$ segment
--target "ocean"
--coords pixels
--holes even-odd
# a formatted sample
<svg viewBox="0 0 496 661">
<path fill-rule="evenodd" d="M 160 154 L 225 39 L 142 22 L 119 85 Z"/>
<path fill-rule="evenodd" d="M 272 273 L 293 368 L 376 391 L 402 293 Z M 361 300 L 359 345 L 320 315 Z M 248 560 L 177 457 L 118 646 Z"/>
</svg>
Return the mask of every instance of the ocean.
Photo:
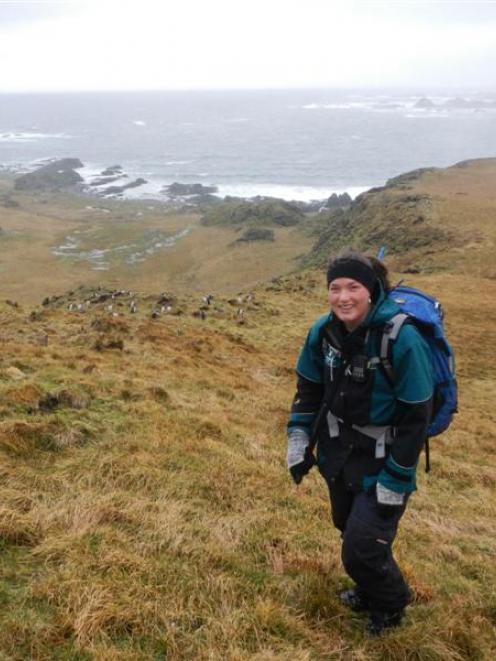
<svg viewBox="0 0 496 661">
<path fill-rule="evenodd" d="M 388 178 L 416 168 L 436 166 L 443 167 L 465 159 L 496 156 L 496 92 L 471 90 L 453 93 L 382 90 L 279 90 L 275 91 L 227 91 L 40 94 L 0 94 L 0 167 L 24 173 L 51 158 L 77 157 L 85 164 L 81 172 L 88 183 L 110 165 L 120 165 L 128 176 L 116 185 L 142 176 L 148 182 L 142 186 L 126 191 L 126 197 L 161 198 L 163 186 L 175 182 L 218 186 L 218 195 L 254 196 L 261 195 L 308 201 L 347 191 L 352 197 L 371 187 L 383 185 Z"/>
</svg>

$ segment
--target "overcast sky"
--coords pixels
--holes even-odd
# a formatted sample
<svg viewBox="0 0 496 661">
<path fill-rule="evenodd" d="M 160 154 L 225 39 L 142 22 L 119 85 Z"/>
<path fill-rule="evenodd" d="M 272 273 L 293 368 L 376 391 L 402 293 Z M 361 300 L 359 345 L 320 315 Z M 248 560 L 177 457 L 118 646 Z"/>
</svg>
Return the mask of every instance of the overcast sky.
<svg viewBox="0 0 496 661">
<path fill-rule="evenodd" d="M 496 0 L 383 0 L 140 0 L 60 0 L 0 0 L 0 91 L 65 90 L 177 89 L 366 86 L 405 86 L 425 89 L 441 86 L 455 86 L 463 88 L 495 87 L 496 55 Z"/>
</svg>

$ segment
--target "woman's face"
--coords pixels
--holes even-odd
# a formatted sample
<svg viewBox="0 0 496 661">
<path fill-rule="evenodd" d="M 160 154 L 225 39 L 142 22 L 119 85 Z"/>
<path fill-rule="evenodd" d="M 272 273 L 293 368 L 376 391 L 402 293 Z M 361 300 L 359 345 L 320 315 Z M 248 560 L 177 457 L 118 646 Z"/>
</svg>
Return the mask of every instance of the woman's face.
<svg viewBox="0 0 496 661">
<path fill-rule="evenodd" d="M 371 306 L 370 292 L 364 285 L 353 279 L 341 277 L 331 281 L 328 291 L 328 298 L 332 312 L 341 320 L 349 331 L 353 330 L 360 325 L 367 315 Z"/>
</svg>

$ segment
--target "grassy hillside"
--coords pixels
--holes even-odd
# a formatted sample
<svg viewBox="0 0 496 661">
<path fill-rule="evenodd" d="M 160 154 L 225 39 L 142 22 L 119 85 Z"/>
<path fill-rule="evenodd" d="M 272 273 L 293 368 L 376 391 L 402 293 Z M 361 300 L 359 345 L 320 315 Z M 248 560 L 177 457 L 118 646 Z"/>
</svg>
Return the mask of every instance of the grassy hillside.
<svg viewBox="0 0 496 661">
<path fill-rule="evenodd" d="M 240 298 L 218 292 L 201 319 L 199 296 L 153 286 L 142 295 L 123 293 L 106 299 L 104 290 L 84 288 L 40 306 L 0 303 L 0 410 L 0 603 L 0 659 L 85 659 L 249 660 L 405 659 L 440 660 L 493 659 L 496 651 L 496 480 L 494 395 L 496 368 L 493 360 L 496 284 L 486 250 L 491 233 L 489 184 L 485 196 L 473 193 L 465 178 L 451 188 L 441 172 L 433 189 L 450 211 L 449 231 L 478 231 L 483 238 L 452 261 L 443 253 L 410 252 L 407 263 L 442 262 L 443 271 L 408 276 L 408 283 L 423 287 L 441 298 L 446 309 L 448 331 L 457 352 L 461 409 L 451 430 L 431 443 L 432 473 L 419 472 L 419 489 L 408 508 L 396 545 L 398 558 L 416 594 L 403 627 L 376 641 L 363 638 L 363 617 L 351 615 L 340 605 L 336 592 L 348 583 L 340 563 L 338 534 L 330 526 L 325 485 L 315 472 L 297 489 L 285 469 L 285 421 L 294 386 L 293 365 L 309 324 L 326 309 L 323 276 L 318 270 L 287 276 L 246 290 Z M 403 269 L 405 254 L 389 260 Z M 468 203 L 460 206 L 458 197 L 471 199 L 481 215 Z M 482 186 L 480 172 L 472 176 L 473 187 Z M 131 299 L 137 303 L 138 313 L 128 311 Z M 206 260 L 218 278 L 214 260 Z M 165 308 L 155 319 L 151 310 Z"/>
<path fill-rule="evenodd" d="M 145 292 L 170 288 L 179 291 L 204 293 L 213 290 L 231 294 L 295 269 L 298 257 L 310 249 L 312 240 L 295 227 L 277 226 L 273 228 L 274 240 L 258 243 L 255 254 L 251 243 L 237 240 L 242 237 L 244 227 L 203 227 L 198 214 L 166 211 L 158 201 L 138 202 L 92 199 L 57 193 L 27 193 L 14 191 L 10 181 L 0 180 L 0 287 L 4 297 L 35 305 L 47 296 L 83 285 L 123 287 Z"/>
<path fill-rule="evenodd" d="M 376 249 L 383 244 L 394 257 L 393 263 L 398 269 L 409 268 L 429 272 L 447 269 L 468 270 L 484 277 L 495 277 L 493 258 L 495 252 L 496 228 L 494 221 L 496 214 L 496 159 L 481 159 L 461 163 L 446 169 L 424 169 L 394 178 L 384 188 L 374 189 L 359 196 L 348 211 L 337 211 L 317 220 L 318 238 L 306 262 L 315 265 L 325 264 L 329 254 L 349 245 L 362 249 Z M 480 257 L 478 269 L 471 271 L 471 260 Z"/>
</svg>

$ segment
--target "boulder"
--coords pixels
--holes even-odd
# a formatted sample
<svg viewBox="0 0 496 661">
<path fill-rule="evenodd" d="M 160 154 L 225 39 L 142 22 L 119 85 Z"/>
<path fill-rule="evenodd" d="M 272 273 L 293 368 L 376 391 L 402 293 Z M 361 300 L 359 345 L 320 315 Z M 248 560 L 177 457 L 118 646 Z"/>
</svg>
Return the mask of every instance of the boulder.
<svg viewBox="0 0 496 661">
<path fill-rule="evenodd" d="M 419 109 L 430 109 L 435 108 L 435 103 L 434 105 L 433 101 L 426 97 L 422 97 L 415 103 L 413 107 Z"/>
<path fill-rule="evenodd" d="M 461 97 L 457 97 L 446 100 L 445 107 L 455 109 L 463 109 L 470 108 L 474 107 L 474 104 Z"/>
<path fill-rule="evenodd" d="M 132 188 L 138 187 L 148 182 L 143 178 L 138 178 L 133 181 L 129 183 L 122 186 L 110 186 L 102 190 L 101 194 L 106 196 L 109 195 L 117 195 L 121 194 L 126 190 Z"/>
<path fill-rule="evenodd" d="M 237 241 L 238 242 L 268 241 L 274 241 L 274 232 L 272 229 L 262 228 L 248 228 Z"/>
<path fill-rule="evenodd" d="M 75 170 L 84 166 L 79 159 L 73 158 L 64 158 L 49 163 L 32 172 L 20 176 L 15 179 L 14 188 L 18 190 L 58 190 L 74 186 L 83 182 L 83 179 Z"/>
<path fill-rule="evenodd" d="M 163 187 L 162 192 L 172 197 L 177 197 L 193 195 L 200 195 L 216 193 L 218 190 L 218 186 L 205 186 L 201 183 L 189 184 L 184 184 L 175 182 L 170 185 Z"/>
<path fill-rule="evenodd" d="M 126 175 L 118 174 L 120 175 L 107 176 L 98 178 L 93 180 L 89 185 L 92 186 L 98 186 L 113 182 L 128 176 Z"/>
<path fill-rule="evenodd" d="M 333 193 L 328 199 L 326 203 L 325 202 L 325 207 L 330 209 L 343 208 L 350 206 L 352 202 L 352 199 L 348 193 L 344 192 L 345 193 L 339 194 Z"/>
<path fill-rule="evenodd" d="M 113 176 L 118 174 L 122 174 L 123 170 L 122 166 L 118 165 L 114 165 L 109 167 L 108 167 L 104 170 L 101 172 L 101 176 L 105 177 L 108 176 Z"/>
</svg>

